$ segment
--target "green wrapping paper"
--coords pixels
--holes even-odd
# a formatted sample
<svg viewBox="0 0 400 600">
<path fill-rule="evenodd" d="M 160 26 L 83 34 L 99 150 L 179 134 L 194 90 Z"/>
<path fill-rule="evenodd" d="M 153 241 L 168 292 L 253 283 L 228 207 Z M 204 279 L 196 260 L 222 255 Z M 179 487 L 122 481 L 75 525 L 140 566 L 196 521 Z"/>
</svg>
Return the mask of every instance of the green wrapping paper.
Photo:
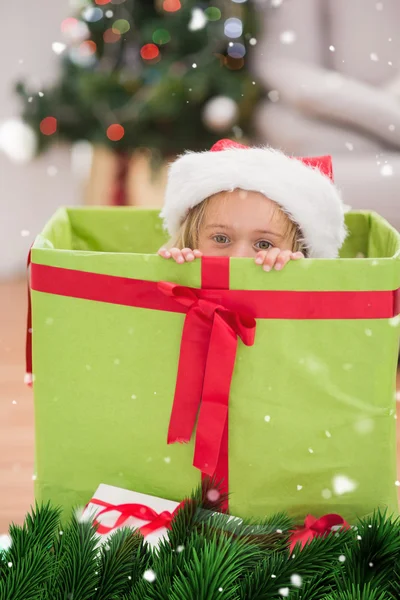
<svg viewBox="0 0 400 600">
<path fill-rule="evenodd" d="M 351 522 L 382 505 L 397 513 L 395 399 L 395 380 L 400 324 L 395 310 L 390 318 L 368 319 L 258 319 L 255 346 L 247 347 L 239 340 L 229 402 L 229 472 L 230 512 L 240 517 L 260 517 L 284 510 L 300 521 L 310 512 L 317 517 L 335 511 Z M 166 445 L 167 434 L 175 388 L 184 314 L 74 298 L 32 290 L 33 356 L 36 437 L 36 499 L 53 501 L 67 509 L 87 503 L 100 482 L 180 502 L 200 482 L 200 472 L 192 466 L 194 443 Z M 201 263 L 178 265 L 154 255 L 165 240 L 157 211 L 130 208 L 60 209 L 37 238 L 31 252 L 33 264 L 156 282 L 167 281 L 196 288 L 201 287 Z M 230 259 L 230 290 L 335 291 L 393 291 L 400 287 L 400 235 L 375 213 L 348 213 L 349 236 L 338 260 L 304 260 L 286 265 L 284 271 L 266 273 L 250 259 Z"/>
</svg>

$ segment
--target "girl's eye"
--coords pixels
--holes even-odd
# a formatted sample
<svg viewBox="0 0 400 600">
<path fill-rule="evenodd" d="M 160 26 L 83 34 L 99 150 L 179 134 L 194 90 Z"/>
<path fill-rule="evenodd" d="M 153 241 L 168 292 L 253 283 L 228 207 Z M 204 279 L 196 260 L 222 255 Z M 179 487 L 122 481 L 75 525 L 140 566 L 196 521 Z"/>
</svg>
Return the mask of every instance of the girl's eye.
<svg viewBox="0 0 400 600">
<path fill-rule="evenodd" d="M 259 250 L 267 250 L 272 247 L 272 244 L 269 242 L 265 240 L 261 240 L 255 244 L 255 247 Z"/>
<path fill-rule="evenodd" d="M 213 236 L 213 240 L 217 243 L 220 244 L 225 244 L 229 243 L 229 239 L 227 236 L 220 234 Z"/>
</svg>

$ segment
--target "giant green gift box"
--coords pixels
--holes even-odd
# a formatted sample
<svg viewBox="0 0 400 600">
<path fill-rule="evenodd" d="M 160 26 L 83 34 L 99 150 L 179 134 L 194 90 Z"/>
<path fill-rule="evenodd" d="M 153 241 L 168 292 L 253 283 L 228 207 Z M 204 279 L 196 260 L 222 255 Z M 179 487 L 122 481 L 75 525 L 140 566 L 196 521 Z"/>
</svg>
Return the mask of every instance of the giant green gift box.
<svg viewBox="0 0 400 600">
<path fill-rule="evenodd" d="M 288 264 L 283 271 L 266 273 L 250 259 L 229 260 L 229 289 L 292 292 L 332 292 L 342 318 L 257 318 L 255 345 L 246 347 L 239 339 L 229 399 L 229 471 L 230 513 L 258 518 L 284 509 L 300 521 L 308 513 L 318 516 L 335 511 L 351 522 L 381 505 L 397 512 L 395 398 L 395 381 L 399 335 L 400 235 L 375 213 L 360 212 L 346 215 L 349 235 L 338 260 L 304 260 Z M 185 314 L 90 299 L 91 289 L 81 298 L 37 290 L 32 276 L 33 362 L 36 435 L 36 499 L 51 500 L 68 509 L 87 503 L 100 482 L 179 501 L 198 485 L 202 474 L 193 466 L 194 443 L 167 445 L 167 434 L 173 401 Z M 115 287 L 127 279 L 155 282 L 166 281 L 193 288 L 201 288 L 201 261 L 179 266 L 154 254 L 166 239 L 156 211 L 130 208 L 60 209 L 44 228 L 31 249 L 32 273 L 38 264 L 57 268 L 62 278 L 91 273 L 115 276 Z M 345 292 L 368 292 L 357 296 L 357 318 L 348 318 Z M 364 318 L 377 296 L 386 308 L 378 318 Z M 289 293 L 282 303 L 294 301 Z"/>
</svg>

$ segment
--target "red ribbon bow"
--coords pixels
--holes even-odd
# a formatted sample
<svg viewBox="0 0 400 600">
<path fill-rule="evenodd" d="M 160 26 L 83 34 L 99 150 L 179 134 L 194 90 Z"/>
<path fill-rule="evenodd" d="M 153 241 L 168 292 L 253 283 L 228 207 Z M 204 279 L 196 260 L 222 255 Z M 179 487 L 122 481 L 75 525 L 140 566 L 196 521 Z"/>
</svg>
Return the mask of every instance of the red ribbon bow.
<svg viewBox="0 0 400 600">
<path fill-rule="evenodd" d="M 296 543 L 300 542 L 302 548 L 315 537 L 324 537 L 332 532 L 332 528 L 345 529 L 349 529 L 350 527 L 348 523 L 338 514 L 328 514 L 318 519 L 317 519 L 311 515 L 307 515 L 303 526 L 297 527 L 292 533 L 290 540 L 290 551 L 293 551 Z"/>
<path fill-rule="evenodd" d="M 159 514 L 154 510 L 146 505 L 130 503 L 115 505 L 107 503 L 97 499 L 92 499 L 89 503 L 106 507 L 98 513 L 92 523 L 97 526 L 97 532 L 100 534 L 107 534 L 116 529 L 123 526 L 129 518 L 134 518 L 149 522 L 138 528 L 142 535 L 146 536 L 162 528 L 171 529 L 171 524 L 177 513 L 184 504 L 180 503 L 173 513 L 165 511 Z M 103 515 L 114 511 L 119 511 L 120 515 L 112 526 L 107 526 L 100 523 L 98 519 Z"/>
<path fill-rule="evenodd" d="M 168 433 L 168 444 L 179 442 L 189 442 L 193 433 L 198 412 L 199 412 L 193 465 L 206 475 L 218 477 L 217 466 L 221 466 L 221 475 L 227 476 L 227 469 L 222 469 L 222 463 L 228 451 L 228 408 L 230 389 L 237 349 L 238 337 L 248 346 L 254 345 L 256 323 L 255 319 L 225 307 L 216 300 L 202 299 L 198 297 L 193 289 L 162 281 L 158 287 L 163 293 L 188 308 L 183 329 L 175 393 Z"/>
</svg>

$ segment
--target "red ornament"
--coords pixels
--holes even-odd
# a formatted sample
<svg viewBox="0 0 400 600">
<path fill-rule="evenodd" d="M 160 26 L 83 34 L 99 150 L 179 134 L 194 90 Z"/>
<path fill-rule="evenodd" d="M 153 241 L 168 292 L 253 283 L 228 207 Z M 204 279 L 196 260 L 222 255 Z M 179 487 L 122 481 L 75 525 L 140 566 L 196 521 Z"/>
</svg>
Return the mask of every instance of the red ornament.
<svg viewBox="0 0 400 600">
<path fill-rule="evenodd" d="M 57 128 L 57 120 L 55 117 L 49 116 L 50 117 L 46 117 L 41 121 L 40 125 L 40 129 L 41 133 L 48 136 L 52 135 L 56 132 Z"/>
<path fill-rule="evenodd" d="M 107 128 L 107 132 L 106 133 L 108 138 L 112 141 L 118 141 L 122 139 L 124 135 L 125 132 L 123 126 L 119 124 L 112 124 Z"/>
<path fill-rule="evenodd" d="M 145 60 L 153 60 L 157 58 L 159 56 L 160 52 L 158 48 L 155 44 L 147 44 L 142 47 L 140 51 L 141 57 Z"/>
<path fill-rule="evenodd" d="M 180 0 L 164 0 L 163 5 L 163 10 L 167 12 L 174 12 L 178 11 L 181 7 L 181 3 Z"/>
</svg>

